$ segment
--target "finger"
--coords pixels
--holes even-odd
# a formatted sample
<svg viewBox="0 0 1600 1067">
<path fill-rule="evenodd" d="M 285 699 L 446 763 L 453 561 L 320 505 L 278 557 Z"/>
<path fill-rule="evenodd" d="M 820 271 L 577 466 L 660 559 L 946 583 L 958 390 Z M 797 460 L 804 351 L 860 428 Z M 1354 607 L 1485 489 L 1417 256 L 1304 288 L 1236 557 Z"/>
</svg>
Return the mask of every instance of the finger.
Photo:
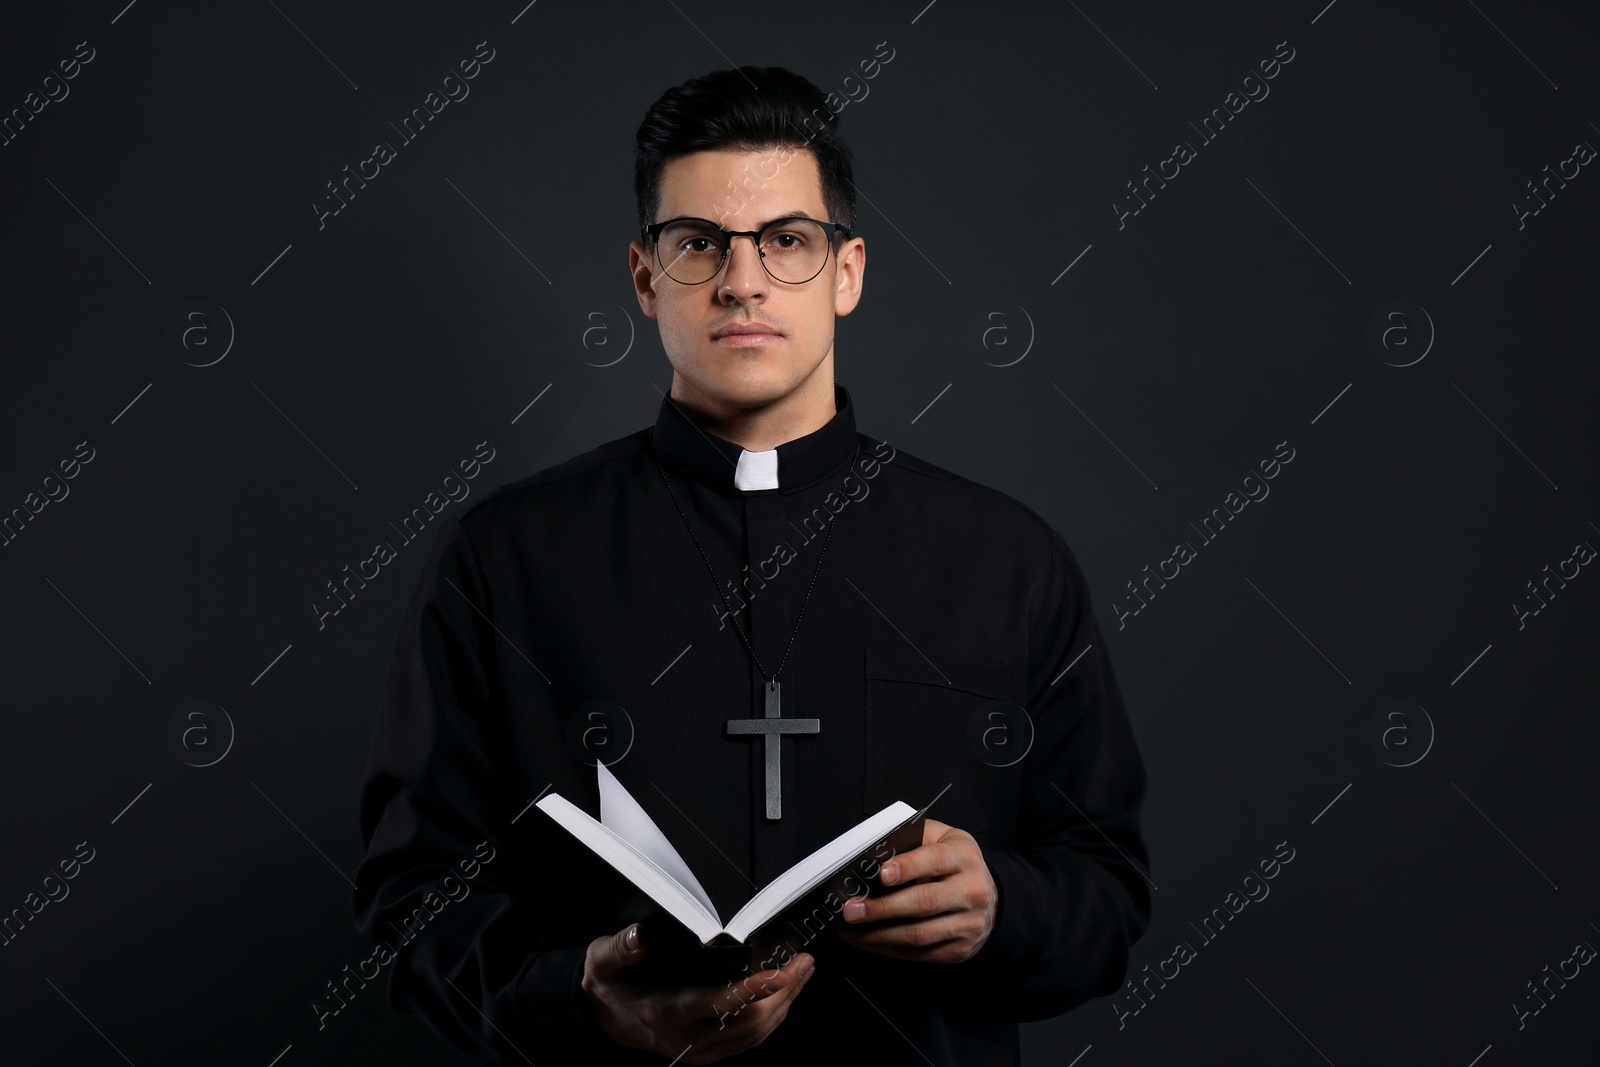
<svg viewBox="0 0 1600 1067">
<path fill-rule="evenodd" d="M 720 1031 L 734 1026 L 741 1030 L 758 1028 L 774 1011 L 785 1010 L 809 978 L 814 966 L 813 957 L 802 952 L 776 971 L 768 971 L 746 977 L 717 992 L 710 1000 L 711 1010 L 708 1016 L 717 1023 Z"/>
<path fill-rule="evenodd" d="M 909 946 L 893 943 L 857 944 L 860 949 L 888 957 L 921 963 L 956 963 L 968 958 L 969 954 L 961 949 L 965 943 L 957 939 L 953 939 L 922 946 Z"/>
<path fill-rule="evenodd" d="M 719 1020 L 710 1038 L 703 1040 L 706 1048 L 719 1057 L 746 1051 L 763 1043 L 785 1020 L 789 1011 L 814 972 L 807 972 L 804 977 L 792 983 L 779 993 L 744 1008 L 738 1014 Z"/>
<path fill-rule="evenodd" d="M 865 928 L 841 929 L 840 934 L 842 940 L 857 947 L 901 956 L 905 958 L 924 957 L 942 947 L 966 940 L 973 931 L 971 926 L 961 914 L 917 921 L 888 923 Z"/>
<path fill-rule="evenodd" d="M 737 1013 L 743 1008 L 778 995 L 794 983 L 792 977 L 782 969 L 765 971 L 737 979 L 722 987 L 712 987 L 709 996 L 699 995 L 698 991 L 686 997 L 685 1004 L 692 1017 L 698 1020 L 722 1018 Z"/>
<path fill-rule="evenodd" d="M 969 840 L 974 847 L 976 842 L 963 831 L 953 830 L 943 838 L 905 852 L 883 864 L 879 871 L 879 881 L 885 885 L 901 884 L 923 877 L 935 877 L 960 871 L 972 862 L 971 850 L 967 846 Z"/>
<path fill-rule="evenodd" d="M 785 1020 L 791 1007 L 806 983 L 802 980 L 792 984 L 781 993 L 746 1007 L 731 1015 L 703 1024 L 707 1029 L 702 1032 L 702 1040 L 710 1051 L 719 1056 L 728 1056 L 747 1051 L 763 1043 Z"/>
<path fill-rule="evenodd" d="M 775 1016 L 781 1018 L 805 982 L 791 979 L 781 988 L 761 998 L 724 1005 L 724 1010 L 714 1018 L 701 1020 L 696 1023 L 704 1043 L 730 1054 L 748 1047 L 770 1030 Z"/>
<path fill-rule="evenodd" d="M 913 885 L 908 885 L 889 893 L 855 898 L 846 902 L 842 912 L 847 927 L 851 925 L 888 919 L 923 918 L 963 909 L 967 906 L 959 885 L 949 879 Z"/>
<path fill-rule="evenodd" d="M 602 978 L 611 978 L 616 976 L 625 968 L 642 960 L 645 954 L 640 923 L 634 923 L 611 935 L 596 939 L 589 945 L 586 964 L 592 976 Z"/>
</svg>

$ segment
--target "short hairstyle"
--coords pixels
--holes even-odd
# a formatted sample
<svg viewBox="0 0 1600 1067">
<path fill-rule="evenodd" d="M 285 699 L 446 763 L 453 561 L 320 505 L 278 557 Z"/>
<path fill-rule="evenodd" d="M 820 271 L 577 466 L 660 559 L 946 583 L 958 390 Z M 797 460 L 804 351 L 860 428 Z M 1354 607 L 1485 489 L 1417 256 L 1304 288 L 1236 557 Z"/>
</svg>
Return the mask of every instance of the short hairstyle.
<svg viewBox="0 0 1600 1067">
<path fill-rule="evenodd" d="M 817 162 L 828 220 L 853 230 L 855 222 L 855 192 L 849 147 L 835 135 L 839 115 L 827 106 L 826 95 L 807 79 L 782 67 L 745 67 L 714 71 L 669 89 L 650 107 L 636 133 L 635 188 L 640 228 L 650 225 L 659 209 L 662 171 L 669 160 L 704 150 L 756 150 L 782 148 L 810 150 Z"/>
</svg>

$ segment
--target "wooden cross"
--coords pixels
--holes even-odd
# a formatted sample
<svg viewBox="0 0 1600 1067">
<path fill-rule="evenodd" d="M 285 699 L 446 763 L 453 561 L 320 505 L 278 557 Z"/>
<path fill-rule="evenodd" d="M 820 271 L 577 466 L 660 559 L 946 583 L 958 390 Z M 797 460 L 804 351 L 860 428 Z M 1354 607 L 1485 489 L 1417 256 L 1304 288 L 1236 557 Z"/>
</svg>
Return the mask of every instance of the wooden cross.
<svg viewBox="0 0 1600 1067">
<path fill-rule="evenodd" d="M 781 685 L 774 679 L 768 681 L 764 689 L 764 717 L 727 721 L 728 735 L 761 736 L 764 744 L 765 809 L 766 819 L 777 820 L 781 818 L 781 736 L 787 734 L 816 734 L 820 732 L 820 721 L 815 718 L 795 718 L 785 719 L 781 717 Z"/>
</svg>

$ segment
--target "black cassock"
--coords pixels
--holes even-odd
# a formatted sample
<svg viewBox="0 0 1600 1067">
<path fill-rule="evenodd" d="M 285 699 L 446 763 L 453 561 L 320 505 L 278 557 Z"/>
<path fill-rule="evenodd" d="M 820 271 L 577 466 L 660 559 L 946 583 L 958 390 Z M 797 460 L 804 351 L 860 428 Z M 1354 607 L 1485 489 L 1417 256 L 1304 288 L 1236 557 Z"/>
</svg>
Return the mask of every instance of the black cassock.
<svg viewBox="0 0 1600 1067">
<path fill-rule="evenodd" d="M 835 385 L 836 416 L 820 430 L 778 446 L 774 460 L 700 430 L 664 397 L 656 424 L 499 489 L 440 528 L 400 631 L 360 800 L 365 851 L 353 900 L 359 931 L 391 945 L 390 1004 L 419 1014 L 450 1041 L 496 1063 L 662 1063 L 600 1037 L 578 988 L 587 943 L 612 931 L 595 858 L 530 802 L 549 789 L 598 815 L 597 755 L 651 815 L 705 887 L 723 921 L 792 863 L 893 800 L 904 801 L 976 836 L 1000 892 L 996 928 L 976 957 L 957 965 L 908 962 L 819 938 L 815 976 L 766 1043 L 726 1063 L 817 1063 L 840 1056 L 873 1063 L 1017 1064 L 1020 1022 L 1051 1017 L 1118 988 L 1152 911 L 1147 854 L 1138 824 L 1147 778 L 1081 569 L 1059 533 L 1020 502 L 857 432 L 849 393 Z M 654 460 L 655 456 L 766 671 L 775 671 L 788 645 L 829 525 L 833 527 L 794 643 L 780 672 L 783 717 L 818 718 L 820 732 L 781 739 L 781 819 L 766 819 L 762 738 L 728 735 L 727 721 L 761 716 L 763 679 L 739 637 Z"/>
</svg>

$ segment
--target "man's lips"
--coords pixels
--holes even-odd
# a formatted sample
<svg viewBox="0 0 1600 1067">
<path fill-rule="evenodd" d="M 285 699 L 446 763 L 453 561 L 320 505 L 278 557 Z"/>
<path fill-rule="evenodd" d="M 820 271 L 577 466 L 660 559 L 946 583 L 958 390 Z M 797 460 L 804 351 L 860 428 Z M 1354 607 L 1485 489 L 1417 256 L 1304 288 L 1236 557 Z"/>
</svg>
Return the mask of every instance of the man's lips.
<svg viewBox="0 0 1600 1067">
<path fill-rule="evenodd" d="M 770 344 L 782 339 L 782 334 L 775 328 L 762 323 L 734 323 L 719 328 L 711 334 L 714 343 L 734 347 L 752 347 Z"/>
</svg>

